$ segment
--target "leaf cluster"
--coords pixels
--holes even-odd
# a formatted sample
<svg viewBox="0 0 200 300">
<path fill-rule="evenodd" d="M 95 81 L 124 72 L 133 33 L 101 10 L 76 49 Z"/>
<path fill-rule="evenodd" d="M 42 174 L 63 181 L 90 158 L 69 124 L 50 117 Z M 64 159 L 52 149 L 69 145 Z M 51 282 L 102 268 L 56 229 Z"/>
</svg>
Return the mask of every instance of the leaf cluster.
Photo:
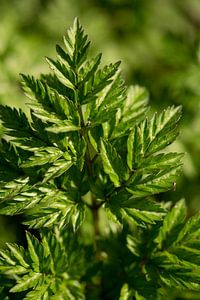
<svg viewBox="0 0 200 300">
<path fill-rule="evenodd" d="M 101 54 L 91 59 L 87 55 L 90 43 L 77 18 L 64 39 L 65 50 L 57 45 L 57 60 L 46 58 L 54 74 L 43 75 L 38 79 L 28 75 L 21 75 L 23 88 L 29 99 L 28 106 L 31 112 L 28 116 L 21 110 L 5 106 L 0 106 L 0 115 L 5 134 L 1 140 L 0 173 L 0 213 L 6 215 L 24 214 L 24 224 L 40 231 L 39 239 L 27 232 L 27 248 L 8 243 L 8 250 L 2 250 L 0 258 L 0 270 L 3 280 L 8 280 L 10 287 L 10 293 L 21 293 L 20 299 L 120 299 L 161 299 L 164 289 L 170 287 L 199 291 L 199 284 L 198 215 L 192 218 L 186 224 L 186 207 L 182 200 L 169 212 L 166 203 L 156 201 L 156 195 L 174 188 L 174 184 L 181 168 L 182 153 L 166 153 L 166 147 L 176 140 L 178 133 L 178 126 L 181 115 L 181 107 L 169 107 L 161 113 L 148 117 L 148 93 L 144 88 L 136 86 L 126 87 L 119 69 L 119 62 L 104 67 L 100 66 Z M 113 227 L 106 236 L 101 231 L 99 223 L 100 211 Z M 88 222 L 93 228 L 93 235 L 88 245 Z M 117 277 L 107 282 L 114 271 Z"/>
</svg>

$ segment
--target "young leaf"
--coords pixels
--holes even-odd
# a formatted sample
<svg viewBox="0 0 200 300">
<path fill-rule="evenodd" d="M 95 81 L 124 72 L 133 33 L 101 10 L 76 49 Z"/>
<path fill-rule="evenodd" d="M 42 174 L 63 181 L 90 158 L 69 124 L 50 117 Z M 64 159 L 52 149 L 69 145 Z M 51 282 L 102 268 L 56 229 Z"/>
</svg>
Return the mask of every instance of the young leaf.
<svg viewBox="0 0 200 300">
<path fill-rule="evenodd" d="M 75 90 L 76 86 L 76 79 L 75 74 L 73 71 L 73 70 L 66 68 L 66 66 L 60 62 L 58 61 L 54 61 L 53 59 L 47 58 L 47 61 L 50 66 L 50 67 L 54 72 L 57 77 L 61 82 L 64 85 L 69 88 L 73 90 Z"/>
<path fill-rule="evenodd" d="M 67 58 L 66 60 L 72 68 L 80 67 L 86 59 L 87 57 L 87 53 L 89 48 L 90 42 L 87 42 L 87 35 L 85 35 L 84 31 L 77 18 L 74 21 L 73 27 L 71 28 L 67 31 L 67 35 L 64 37 L 64 41 L 70 60 Z"/>
</svg>

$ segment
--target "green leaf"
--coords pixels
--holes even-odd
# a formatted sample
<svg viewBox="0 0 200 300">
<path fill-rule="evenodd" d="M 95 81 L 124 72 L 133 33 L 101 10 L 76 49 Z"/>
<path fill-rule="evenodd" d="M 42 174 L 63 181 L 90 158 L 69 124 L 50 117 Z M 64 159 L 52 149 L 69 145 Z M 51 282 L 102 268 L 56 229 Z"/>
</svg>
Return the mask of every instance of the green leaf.
<svg viewBox="0 0 200 300">
<path fill-rule="evenodd" d="M 173 107 L 169 107 L 165 110 L 159 115 L 155 114 L 150 123 L 149 132 L 150 139 L 150 143 L 146 151 L 148 155 L 156 152 L 159 151 L 173 142 L 177 136 L 177 125 L 179 121 L 181 116 L 182 110 L 181 106 L 176 107 L 172 106 Z"/>
<path fill-rule="evenodd" d="M 12 254 L 19 262 L 24 268 L 28 268 L 29 266 L 27 262 L 25 261 L 24 256 L 24 251 L 22 247 L 18 246 L 15 244 L 7 243 L 7 246 L 10 250 Z"/>
<path fill-rule="evenodd" d="M 47 130 L 48 131 L 56 134 L 59 133 L 63 133 L 67 132 L 76 131 L 80 130 L 81 127 L 75 125 L 70 121 L 66 121 L 68 120 L 64 121 L 56 122 L 57 123 L 53 125 L 48 127 Z"/>
<path fill-rule="evenodd" d="M 128 285 L 127 283 L 123 285 L 121 289 L 119 300 L 129 300 L 133 299 L 133 294 L 130 290 Z"/>
<path fill-rule="evenodd" d="M 24 275 L 12 289 L 10 289 L 10 292 L 14 293 L 19 292 L 25 291 L 31 288 L 34 288 L 37 284 L 42 275 L 41 273 L 36 273 L 32 272 L 27 275 Z"/>
<path fill-rule="evenodd" d="M 37 286 L 31 291 L 27 293 L 24 299 L 25 300 L 36 300 L 34 299 L 43 300 L 48 300 L 49 298 L 50 293 L 48 292 L 50 283 L 44 283 L 43 281 L 43 284 L 39 286 Z"/>
<path fill-rule="evenodd" d="M 142 163 L 144 159 L 157 152 L 163 149 L 167 146 L 174 141 L 177 135 L 177 125 L 180 119 L 181 113 L 181 107 L 173 108 L 175 107 L 169 107 L 168 109 L 159 115 L 155 114 L 153 118 L 149 122 L 147 119 L 143 121 L 138 125 L 134 129 L 130 134 L 127 143 L 128 152 L 127 157 L 127 162 L 130 169 L 134 169 L 137 168 L 138 164 Z"/>
<path fill-rule="evenodd" d="M 173 184 L 180 173 L 181 168 L 178 166 L 174 166 L 176 167 L 171 167 L 155 173 L 152 173 L 152 175 L 147 176 L 141 179 L 139 183 L 135 182 L 133 182 L 127 186 L 126 190 L 131 193 L 135 197 L 145 197 L 151 195 L 157 194 L 163 192 L 164 192 L 173 188 Z"/>
<path fill-rule="evenodd" d="M 6 106 L 0 105 L 0 116 L 2 123 L 6 130 L 6 132 L 10 137 L 23 138 L 29 137 L 29 135 L 32 135 L 32 130 L 25 114 L 21 109 L 17 110 L 17 109 Z"/>
<path fill-rule="evenodd" d="M 181 158 L 182 158 L 184 154 L 180 153 L 175 153 L 171 152 L 171 153 L 164 154 L 166 153 L 161 153 L 156 155 L 147 157 L 140 165 L 139 163 L 139 169 L 141 169 L 145 171 L 155 171 L 161 169 L 166 169 L 171 167 L 172 166 L 176 167 L 177 166 L 181 164 Z"/>
<path fill-rule="evenodd" d="M 141 245 L 142 241 L 140 237 L 139 235 L 139 237 L 135 236 L 127 235 L 127 247 L 131 252 L 133 254 L 138 257 L 140 257 L 142 255 L 141 250 Z"/>
<path fill-rule="evenodd" d="M 102 112 L 99 116 L 97 116 L 98 112 L 98 108 L 105 96 L 104 95 L 104 89 L 114 82 L 114 75 L 117 73 L 120 62 L 116 62 L 118 63 L 107 65 L 109 66 L 105 66 L 102 70 L 100 69 L 95 73 L 87 83 L 87 84 L 82 92 L 82 104 L 91 103 L 90 111 L 90 115 L 89 119 L 95 123 L 100 122 L 100 117 L 104 115 L 103 114 Z M 102 93 L 103 98 L 98 99 L 97 96 L 100 94 L 100 97 Z"/>
<path fill-rule="evenodd" d="M 92 107 L 93 115 L 90 116 L 91 122 L 95 118 L 94 122 L 93 122 L 95 125 L 104 122 L 108 120 L 110 120 L 111 114 L 112 112 L 116 113 L 119 108 L 121 107 L 124 102 L 126 98 L 126 89 L 124 84 L 124 80 L 122 78 L 120 74 L 117 74 L 112 81 L 98 101 L 96 102 L 94 107 Z M 93 117 L 94 113 L 96 115 Z"/>
<path fill-rule="evenodd" d="M 66 66 L 60 62 L 58 61 L 54 61 L 54 60 L 50 58 L 46 58 L 47 61 L 50 66 L 50 67 L 54 72 L 55 74 L 62 84 L 63 84 L 67 87 L 73 90 L 75 90 L 77 82 L 76 81 L 75 72 L 74 74 L 73 70 L 66 68 Z"/>
<path fill-rule="evenodd" d="M 110 211 L 121 224 L 125 219 L 128 223 L 133 223 L 137 225 L 137 226 L 144 227 L 144 228 L 149 224 L 154 224 L 158 221 L 162 220 L 166 213 L 163 207 L 157 203 L 153 201 L 145 199 L 135 199 L 132 197 L 128 197 L 128 195 L 124 192 L 120 192 L 122 193 L 117 194 L 112 197 L 108 203 L 106 203 L 106 204 Z"/>
<path fill-rule="evenodd" d="M 200 261 L 199 240 L 198 232 L 199 228 L 198 226 L 193 227 L 194 232 L 188 235 L 185 240 L 185 235 L 182 236 L 183 232 L 187 232 L 186 227 L 191 229 L 193 228 L 187 225 L 195 223 L 193 217 L 186 222 L 185 223 L 186 215 L 186 208 L 184 200 L 180 200 L 166 216 L 163 223 L 154 234 L 157 232 L 154 242 L 159 243 L 159 248 L 151 246 L 151 252 L 152 252 L 147 260 L 145 268 L 151 278 L 158 281 L 158 277 L 162 285 L 184 290 L 200 291 L 200 272 L 199 265 Z"/>
<path fill-rule="evenodd" d="M 151 224 L 155 224 L 156 221 L 159 221 L 163 219 L 164 213 L 159 211 L 158 212 L 154 211 L 146 211 L 141 209 L 141 210 L 133 208 L 122 208 L 121 211 L 122 217 L 126 220 L 134 223 L 139 226 L 144 227 L 146 227 L 146 223 Z"/>
<path fill-rule="evenodd" d="M 163 244 L 166 248 L 166 246 L 170 246 L 172 242 L 177 240 L 177 236 L 180 229 L 182 227 L 186 217 L 186 205 L 184 199 L 183 199 L 178 202 L 175 205 L 172 209 L 166 216 L 163 222 L 163 226 L 161 227 L 155 240 L 158 245 L 159 248 L 162 248 Z"/>
<path fill-rule="evenodd" d="M 0 117 L 5 130 L 5 137 L 8 141 L 2 140 L 0 147 L 1 156 L 0 161 L 0 213 L 8 215 L 21 214 L 25 224 L 40 234 L 37 239 L 28 232 L 26 248 L 9 243 L 7 249 L 0 251 L 0 276 L 1 284 L 5 289 L 0 288 L 0 299 L 9 290 L 14 294 L 11 298 L 33 300 L 82 300 L 91 298 L 148 299 L 163 299 L 166 287 L 200 291 L 199 213 L 185 223 L 186 207 L 182 199 L 169 212 L 165 211 L 169 204 L 157 203 L 154 195 L 172 189 L 180 170 L 182 154 L 176 153 L 166 153 L 165 148 L 175 140 L 178 134 L 178 125 L 181 115 L 181 108 L 172 106 L 149 119 L 146 115 L 147 111 L 148 93 L 144 88 L 138 86 L 127 88 L 119 70 L 119 62 L 99 68 L 101 61 L 101 54 L 91 59 L 86 59 L 90 44 L 77 18 L 72 28 L 68 31 L 64 41 L 65 47 L 56 46 L 57 59 L 46 58 L 53 74 L 41 75 L 40 79 L 29 76 L 22 75 L 24 91 L 30 99 L 28 106 L 31 112 L 27 117 L 22 111 L 0 105 Z M 104 209 L 118 224 L 104 222 Z M 99 230 L 92 230 L 91 221 L 93 214 L 95 226 L 100 226 Z M 91 241 L 99 231 L 102 235 L 95 241 Z"/>
<path fill-rule="evenodd" d="M 1 152 L 0 160 L 0 174 L 1 185 L 2 187 L 4 181 L 5 183 L 13 180 L 21 175 L 21 170 L 19 169 L 20 157 L 19 153 L 19 149 L 16 149 L 11 143 L 6 141 L 7 140 L 2 139 L 0 145 L 0 154 Z M 0 189 L 1 191 L 1 187 Z"/>
<path fill-rule="evenodd" d="M 64 173 L 69 169 L 70 169 L 74 162 L 70 160 L 66 160 L 61 158 L 54 162 L 52 166 L 48 169 L 44 177 L 43 183 L 44 181 L 44 183 L 55 178 L 60 176 Z"/>
<path fill-rule="evenodd" d="M 137 167 L 140 161 L 141 162 L 142 161 L 144 154 L 144 139 L 145 141 L 147 140 L 147 136 L 145 135 L 144 134 L 147 130 L 148 124 L 147 126 L 147 121 L 144 121 L 140 126 L 140 127 L 135 127 L 135 128 L 129 135 L 127 142 L 127 164 L 130 170 L 136 170 Z M 143 129 L 143 133 L 142 135 L 141 133 L 141 126 L 142 128 Z M 142 125 L 144 126 L 142 127 L 141 125 Z M 144 135 L 145 137 L 145 138 L 143 137 Z"/>
<path fill-rule="evenodd" d="M 199 267 L 189 262 L 181 260 L 175 255 L 170 253 L 166 251 L 165 251 L 161 253 L 159 253 L 159 252 L 152 257 L 152 262 L 157 265 L 158 269 L 158 273 L 161 280 L 166 286 L 171 287 L 179 288 L 181 289 L 200 290 L 200 276 Z"/>
<path fill-rule="evenodd" d="M 71 211 L 71 221 L 73 228 L 74 231 L 76 231 L 80 226 L 83 222 L 85 218 L 85 205 L 82 203 L 80 203 L 76 205 L 75 204 Z"/>
<path fill-rule="evenodd" d="M 193 264 L 197 267 L 200 265 L 200 252 L 199 248 L 191 247 L 192 248 L 182 245 L 176 245 L 171 249 L 171 253 L 175 254 L 180 260 L 192 263 Z"/>
<path fill-rule="evenodd" d="M 111 180 L 117 188 L 118 187 L 121 185 L 120 181 L 124 180 L 127 178 L 128 174 L 127 170 L 120 156 L 117 152 L 115 148 L 108 142 L 101 140 L 101 148 L 100 153 L 102 160 L 103 165 L 105 173 L 108 174 Z"/>
<path fill-rule="evenodd" d="M 189 240 L 193 236 L 198 234 L 199 233 L 200 225 L 200 213 L 197 213 L 197 214 L 190 218 L 184 226 L 182 230 L 180 232 L 177 238 L 177 241 L 175 242 L 181 242 L 188 239 Z"/>
<path fill-rule="evenodd" d="M 30 234 L 27 234 L 28 242 L 28 249 L 25 250 L 23 247 L 18 247 L 14 244 L 8 244 L 9 249 L 6 253 L 0 253 L 0 272 L 5 269 L 6 271 L 4 275 L 9 279 L 12 279 L 10 292 L 14 293 L 25 292 L 22 297 L 25 299 L 49 299 L 49 297 L 56 299 L 57 295 L 65 297 L 70 295 L 71 298 L 65 298 L 68 299 L 84 299 L 82 285 L 79 281 L 84 271 L 79 269 L 81 261 L 84 263 L 83 256 L 83 252 L 75 236 L 68 237 L 66 232 L 57 231 L 56 233 L 50 232 L 49 233 L 43 232 L 40 243 L 36 238 Z M 25 271 L 16 273 L 16 268 L 21 267 L 25 264 Z M 35 271 L 36 265 L 40 269 L 40 273 Z M 26 260 L 31 264 L 26 264 L 25 260 Z M 15 265 L 17 261 L 18 266 Z M 76 254 L 74 251 L 76 248 Z"/>
<path fill-rule="evenodd" d="M 33 77 L 22 75 L 23 81 L 23 87 L 28 96 L 30 97 L 31 101 L 29 104 L 29 106 L 32 111 L 32 115 L 37 117 L 44 122 L 53 123 L 55 127 L 61 127 L 66 128 L 65 132 L 73 130 L 77 130 L 79 127 L 79 116 L 75 104 L 65 96 L 61 95 L 55 90 L 50 88 L 47 83 L 41 80 L 35 80 Z M 47 128 L 52 127 L 47 124 L 46 126 Z"/>
<path fill-rule="evenodd" d="M 41 253 L 37 253 L 40 246 L 39 245 L 39 241 L 33 236 L 29 234 L 31 233 L 26 232 L 26 237 L 28 244 L 28 249 L 30 257 L 31 257 L 33 269 L 34 271 L 39 273 L 40 265 L 40 260 L 38 255 Z"/>
<path fill-rule="evenodd" d="M 97 70 L 101 60 L 101 54 L 98 54 L 94 59 L 90 60 L 88 60 L 86 64 L 85 64 L 83 68 L 82 67 L 79 73 L 79 77 L 81 77 L 79 84 L 79 88 L 83 89 L 84 93 L 87 88 L 87 85 L 84 84 L 87 82 L 93 78 L 94 78 L 96 70 Z"/>
<path fill-rule="evenodd" d="M 63 191 L 59 191 L 52 187 L 41 188 L 43 191 L 43 197 L 41 197 L 40 203 L 31 210 L 27 212 L 27 220 L 23 223 L 28 225 L 32 228 L 51 227 L 56 224 L 61 228 L 62 227 L 67 225 L 71 225 L 74 231 L 75 231 L 80 227 L 84 220 L 85 216 L 85 211 L 86 207 L 84 203 L 80 200 L 80 196 L 78 192 L 74 200 L 70 194 L 70 193 Z"/>
<path fill-rule="evenodd" d="M 67 34 L 64 38 L 64 42 L 68 53 L 68 57 L 65 59 L 72 68 L 76 68 L 81 66 L 86 59 L 87 57 L 87 53 L 89 48 L 90 42 L 87 42 L 87 35 L 85 35 L 84 31 L 77 18 L 76 18 L 74 22 L 73 27 L 68 30 Z"/>
<path fill-rule="evenodd" d="M 126 93 L 125 95 L 126 89 L 124 83 L 124 81 L 120 74 L 117 74 L 112 82 L 109 86 L 107 90 L 106 89 L 106 93 L 102 98 L 100 104 L 98 108 L 100 112 L 103 111 L 108 111 L 113 109 L 115 110 L 120 107 L 125 99 L 126 95 Z"/>
<path fill-rule="evenodd" d="M 127 91 L 127 96 L 125 100 L 124 104 L 121 109 L 121 113 L 118 121 L 113 131 L 112 136 L 115 139 L 126 134 L 136 124 L 143 119 L 144 119 L 147 111 L 148 96 L 148 92 L 144 88 L 137 86 L 130 86 Z"/>
<path fill-rule="evenodd" d="M 47 147 L 37 152 L 36 151 L 34 156 L 29 157 L 29 159 L 21 164 L 21 167 L 26 168 L 32 167 L 40 165 L 45 165 L 43 164 L 51 163 L 55 161 L 60 158 L 63 154 L 63 152 L 59 149 L 55 147 Z"/>
<path fill-rule="evenodd" d="M 26 150 L 31 151 L 34 149 L 39 149 L 37 148 L 46 146 L 46 142 L 39 138 L 36 132 L 32 129 L 28 119 L 25 114 L 21 109 L 17 110 L 17 109 L 6 106 L 1 105 L 0 108 L 0 118 L 2 123 L 5 128 L 5 132 L 8 137 L 9 135 L 9 139 L 11 143 L 16 145 L 21 148 Z"/>
<path fill-rule="evenodd" d="M 28 184 L 29 180 L 28 176 L 27 178 L 21 177 L 23 178 L 18 178 L 13 181 L 9 182 L 6 183 L 0 190 L 0 198 L 1 202 L 0 205 L 0 210 L 1 214 L 6 214 L 11 215 L 16 214 L 22 212 L 26 209 L 28 209 L 33 206 L 38 202 L 40 201 L 40 193 L 39 195 L 37 189 L 33 187 Z"/>
</svg>

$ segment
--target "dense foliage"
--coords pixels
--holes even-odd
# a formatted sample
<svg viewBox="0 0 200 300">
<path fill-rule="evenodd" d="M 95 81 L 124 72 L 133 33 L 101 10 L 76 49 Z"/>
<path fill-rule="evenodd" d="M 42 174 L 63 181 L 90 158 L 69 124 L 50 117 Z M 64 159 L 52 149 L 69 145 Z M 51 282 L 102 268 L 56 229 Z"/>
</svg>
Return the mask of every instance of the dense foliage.
<svg viewBox="0 0 200 300">
<path fill-rule="evenodd" d="M 0 172 L 1 181 L 0 194 L 0 214 L 13 216 L 24 213 L 23 223 L 29 226 L 30 232 L 26 233 L 27 244 L 23 247 L 13 243 L 7 243 L 7 249 L 1 250 L 0 259 L 1 299 L 20 299 L 121 299 L 168 299 L 173 290 L 188 290 L 196 292 L 200 291 L 199 232 L 200 214 L 187 219 L 186 201 L 180 199 L 174 207 L 169 201 L 156 201 L 156 195 L 176 188 L 176 179 L 180 172 L 182 153 L 167 152 L 166 147 L 175 141 L 178 134 L 178 125 L 181 115 L 181 107 L 171 106 L 159 113 L 148 116 L 148 92 L 139 86 L 126 87 L 120 73 L 119 62 L 101 67 L 101 55 L 89 59 L 88 52 L 90 45 L 82 27 L 76 19 L 72 28 L 68 30 L 64 42 L 66 50 L 57 45 L 58 60 L 46 58 L 54 73 L 40 76 L 39 80 L 31 76 L 21 75 L 23 88 L 29 99 L 28 106 L 31 114 L 27 115 L 21 110 L 1 105 L 0 112 L 4 133 L 1 143 Z"/>
<path fill-rule="evenodd" d="M 174 145 L 172 151 L 186 152 L 182 174 L 177 185 L 176 194 L 168 191 L 167 198 L 174 201 L 185 196 L 190 216 L 200 208 L 199 190 L 200 166 L 199 160 L 200 142 L 200 107 L 199 103 L 200 89 L 199 83 L 200 79 L 199 57 L 200 33 L 200 4 L 199 0 L 117 0 L 91 0 L 85 1 L 75 0 L 1 0 L 1 6 L 0 15 L 1 19 L 0 26 L 1 43 L 0 48 L 0 98 L 1 103 L 24 107 L 24 102 L 19 83 L 19 72 L 30 73 L 37 76 L 42 72 L 47 72 L 48 68 L 46 64 L 41 63 L 41 57 L 54 55 L 54 42 L 60 40 L 60 36 L 65 33 L 66 27 L 70 25 L 75 16 L 80 16 L 83 24 L 93 41 L 91 52 L 100 51 L 104 52 L 103 59 L 104 64 L 113 61 L 122 60 L 123 74 L 128 84 L 133 83 L 145 86 L 151 95 L 151 107 L 153 111 L 172 105 L 182 105 L 184 113 L 179 140 Z M 15 232 L 18 227 L 12 226 L 11 221 L 0 217 L 0 225 L 1 245 L 7 239 L 14 240 L 16 235 L 20 237 L 20 232 Z M 6 229 L 6 238 L 4 228 L 10 226 L 9 237 Z M 162 200 L 162 194 L 158 197 Z"/>
</svg>

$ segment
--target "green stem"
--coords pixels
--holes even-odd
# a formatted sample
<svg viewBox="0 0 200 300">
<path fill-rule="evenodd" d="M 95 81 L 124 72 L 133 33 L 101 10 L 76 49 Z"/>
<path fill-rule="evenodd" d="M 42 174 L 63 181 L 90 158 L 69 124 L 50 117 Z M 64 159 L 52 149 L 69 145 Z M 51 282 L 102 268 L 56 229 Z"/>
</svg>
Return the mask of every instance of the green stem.
<svg viewBox="0 0 200 300">
<path fill-rule="evenodd" d="M 82 108 L 81 105 L 78 105 L 78 111 L 80 116 L 81 122 L 81 134 L 85 140 L 86 142 L 86 155 L 85 153 L 87 171 L 88 171 L 89 180 L 91 180 L 94 178 L 93 167 L 93 159 L 91 158 L 90 149 L 91 145 L 88 137 L 87 128 L 86 128 L 83 116 Z M 94 229 L 95 239 L 99 236 L 99 216 L 98 211 L 100 207 L 96 200 L 96 196 L 93 194 L 91 196 L 91 205 L 88 205 L 88 206 L 91 210 L 93 218 L 94 225 Z"/>
</svg>

